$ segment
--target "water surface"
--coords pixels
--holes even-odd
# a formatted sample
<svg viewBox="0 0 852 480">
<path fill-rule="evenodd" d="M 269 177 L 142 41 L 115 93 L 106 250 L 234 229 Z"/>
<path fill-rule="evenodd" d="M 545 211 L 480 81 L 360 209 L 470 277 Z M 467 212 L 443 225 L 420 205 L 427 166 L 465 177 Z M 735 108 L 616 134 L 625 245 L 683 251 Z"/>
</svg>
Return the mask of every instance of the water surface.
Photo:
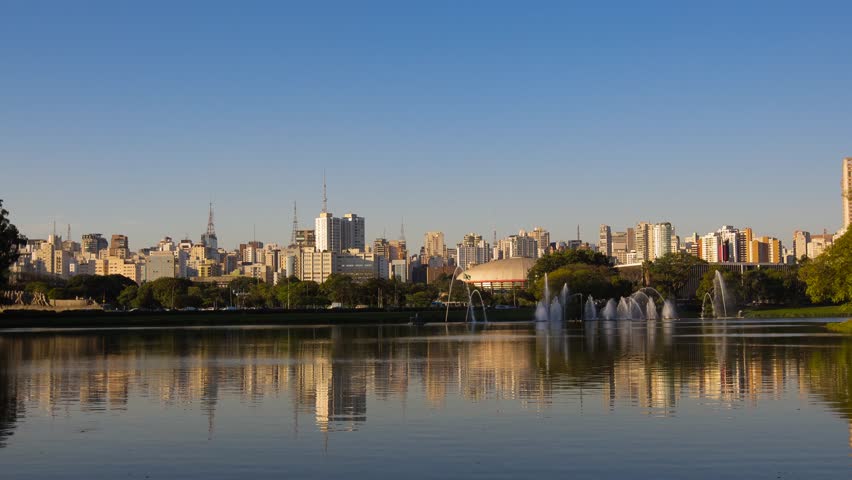
<svg viewBox="0 0 852 480">
<path fill-rule="evenodd" d="M 270 328 L 168 329 L 0 332 L 0 478 L 131 478 L 340 477 L 363 478 L 602 478 L 848 478 L 852 473 L 852 337 L 827 334 L 820 321 L 786 319 L 775 321 L 718 321 L 594 322 L 563 325 L 523 324 Z"/>
</svg>

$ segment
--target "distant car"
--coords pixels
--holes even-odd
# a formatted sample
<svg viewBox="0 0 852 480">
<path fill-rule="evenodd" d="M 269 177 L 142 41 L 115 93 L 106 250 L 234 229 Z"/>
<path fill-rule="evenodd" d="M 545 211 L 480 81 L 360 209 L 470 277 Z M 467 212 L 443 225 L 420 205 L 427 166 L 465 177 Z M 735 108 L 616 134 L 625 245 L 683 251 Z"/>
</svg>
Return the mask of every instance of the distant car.
<svg viewBox="0 0 852 480">
<path fill-rule="evenodd" d="M 197 308 L 193 307 L 186 307 L 182 309 L 181 310 L 181 311 L 185 311 L 190 312 L 197 311 Z"/>
<path fill-rule="evenodd" d="M 236 311 L 237 309 L 236 307 L 232 306 L 229 306 L 221 308 L 222 311 Z"/>
<path fill-rule="evenodd" d="M 326 308 L 331 309 L 339 309 L 343 308 L 343 307 L 342 303 L 338 302 L 333 302 Z"/>
</svg>

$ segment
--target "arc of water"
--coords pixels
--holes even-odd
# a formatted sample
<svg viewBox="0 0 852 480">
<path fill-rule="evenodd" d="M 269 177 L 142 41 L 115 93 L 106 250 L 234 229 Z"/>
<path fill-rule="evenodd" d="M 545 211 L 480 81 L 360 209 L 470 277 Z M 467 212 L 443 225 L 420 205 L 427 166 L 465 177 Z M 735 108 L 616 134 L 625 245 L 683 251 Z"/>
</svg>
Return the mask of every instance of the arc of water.
<svg viewBox="0 0 852 480">
<path fill-rule="evenodd" d="M 486 308 L 483 299 L 479 290 L 475 288 L 472 292 L 469 297 L 469 303 L 471 310 L 473 307 L 473 303 L 472 294 L 476 294 L 479 298 L 482 310 L 483 316 L 483 321 L 488 323 Z M 475 316 L 474 319 L 475 322 Z"/>
<path fill-rule="evenodd" d="M 453 272 L 452 277 L 451 275 L 450 282 L 448 296 L 446 307 L 445 318 L 445 323 L 448 322 L 449 307 L 452 297 L 451 295 L 453 286 L 456 276 L 456 272 L 459 270 L 465 271 L 461 267 L 457 265 Z"/>
</svg>

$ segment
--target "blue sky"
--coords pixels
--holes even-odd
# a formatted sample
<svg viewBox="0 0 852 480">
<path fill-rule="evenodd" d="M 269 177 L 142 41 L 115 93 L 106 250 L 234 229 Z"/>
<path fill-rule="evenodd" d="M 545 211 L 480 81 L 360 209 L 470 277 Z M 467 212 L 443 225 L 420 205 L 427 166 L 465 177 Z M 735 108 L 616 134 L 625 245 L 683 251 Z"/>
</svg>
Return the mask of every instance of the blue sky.
<svg viewBox="0 0 852 480">
<path fill-rule="evenodd" d="M 341 215 L 351 210 L 367 218 L 367 237 L 397 236 L 404 216 L 409 243 L 419 245 L 426 230 L 443 230 L 452 244 L 468 231 L 504 235 L 542 224 L 557 239 L 573 238 L 580 223 L 584 240 L 595 241 L 600 222 L 619 230 L 640 220 L 671 221 L 681 235 L 731 224 L 789 240 L 794 229 L 835 230 L 840 226 L 840 163 L 852 153 L 849 23 L 852 7 L 848 2 L 613 2 L 593 6 L 570 2 L 47 2 L 31 1 L 0 4 L 0 197 L 25 235 L 43 238 L 52 222 L 71 224 L 73 238 L 85 232 L 128 233 L 132 249 L 152 244 L 165 235 L 196 238 L 205 230 L 208 200 L 214 199 L 219 243 L 230 248 L 251 238 L 254 224 L 260 240 L 286 243 L 290 234 L 292 202 L 298 200 L 301 224 L 310 226 L 321 207 L 322 171 L 327 170 L 330 211 Z"/>
</svg>

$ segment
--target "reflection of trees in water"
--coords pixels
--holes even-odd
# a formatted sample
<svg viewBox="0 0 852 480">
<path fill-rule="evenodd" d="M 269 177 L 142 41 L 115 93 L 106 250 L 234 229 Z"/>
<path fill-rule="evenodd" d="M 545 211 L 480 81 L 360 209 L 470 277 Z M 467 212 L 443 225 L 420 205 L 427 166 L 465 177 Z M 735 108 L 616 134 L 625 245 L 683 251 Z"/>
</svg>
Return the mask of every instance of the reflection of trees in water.
<svg viewBox="0 0 852 480">
<path fill-rule="evenodd" d="M 794 342 L 815 348 L 784 347 L 791 339 L 726 337 L 719 334 L 778 332 L 778 327 L 724 326 L 714 322 L 687 327 L 660 321 L 651 323 L 601 322 L 567 326 L 518 326 L 492 325 L 471 335 L 468 327 L 412 328 L 406 326 L 236 330 L 139 331 L 120 334 L 23 334 L 0 337 L 0 350 L 6 370 L 0 369 L 0 444 L 9 435 L 26 405 L 50 412 L 74 404 L 87 411 L 126 410 L 129 397 L 144 397 L 164 405 L 198 404 L 213 433 L 216 407 L 223 396 L 236 396 L 248 404 L 288 396 L 295 416 L 311 414 L 320 430 L 352 429 L 366 420 L 368 399 L 409 401 L 409 394 L 422 395 L 431 407 L 442 408 L 449 396 L 472 400 L 505 399 L 544 409 L 561 392 L 584 389 L 610 409 L 622 403 L 666 414 L 673 410 L 683 396 L 702 397 L 730 403 L 777 397 L 787 390 L 812 390 L 850 418 L 852 345 L 835 337 L 797 337 Z M 673 337 L 674 332 L 709 336 Z"/>
</svg>

